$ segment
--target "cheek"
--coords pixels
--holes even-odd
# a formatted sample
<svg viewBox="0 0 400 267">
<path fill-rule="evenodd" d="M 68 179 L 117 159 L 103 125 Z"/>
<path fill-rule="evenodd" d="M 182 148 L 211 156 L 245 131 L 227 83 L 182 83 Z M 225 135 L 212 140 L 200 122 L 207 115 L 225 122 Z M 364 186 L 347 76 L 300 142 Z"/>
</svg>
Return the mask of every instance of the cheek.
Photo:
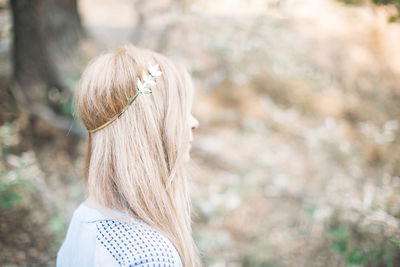
<svg viewBox="0 0 400 267">
<path fill-rule="evenodd" d="M 185 157 L 184 161 L 186 162 L 189 162 L 191 158 L 190 155 L 190 147 L 185 154 L 184 159 Z"/>
</svg>

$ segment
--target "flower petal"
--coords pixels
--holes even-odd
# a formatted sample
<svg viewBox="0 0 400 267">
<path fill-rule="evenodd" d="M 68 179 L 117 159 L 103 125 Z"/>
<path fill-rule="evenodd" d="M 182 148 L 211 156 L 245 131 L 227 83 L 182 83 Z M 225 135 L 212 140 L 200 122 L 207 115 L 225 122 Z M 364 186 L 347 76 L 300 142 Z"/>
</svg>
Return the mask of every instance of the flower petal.
<svg viewBox="0 0 400 267">
<path fill-rule="evenodd" d="M 159 65 L 157 64 L 153 66 L 149 65 L 149 70 L 150 74 L 154 77 L 158 77 L 162 74 L 161 73 L 158 68 L 159 68 Z"/>
<path fill-rule="evenodd" d="M 143 91 L 144 87 L 143 83 L 141 82 L 139 78 L 137 80 L 137 87 L 139 91 Z"/>
</svg>

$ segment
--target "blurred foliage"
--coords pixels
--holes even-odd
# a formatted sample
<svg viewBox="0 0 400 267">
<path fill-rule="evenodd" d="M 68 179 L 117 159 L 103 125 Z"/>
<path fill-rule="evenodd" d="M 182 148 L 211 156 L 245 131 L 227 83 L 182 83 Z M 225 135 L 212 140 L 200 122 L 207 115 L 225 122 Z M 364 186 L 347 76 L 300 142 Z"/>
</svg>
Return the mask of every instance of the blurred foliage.
<svg viewBox="0 0 400 267">
<path fill-rule="evenodd" d="M 9 209 L 14 203 L 18 202 L 21 198 L 21 196 L 16 192 L 17 188 L 20 184 L 19 181 L 21 180 L 8 181 L 4 181 L 6 174 L 5 176 L 5 171 L 1 171 L 0 176 L 1 180 L 0 181 L 0 208 L 5 209 Z"/>
<path fill-rule="evenodd" d="M 0 127 L 0 156 L 3 160 L 2 162 L 8 162 L 7 166 L 1 166 L 0 175 L 0 208 L 6 210 L 11 208 L 15 204 L 23 198 L 21 192 L 24 189 L 32 189 L 32 184 L 22 178 L 19 172 L 29 167 L 31 163 L 27 163 L 18 156 L 11 153 L 11 149 L 18 143 L 17 133 L 16 133 L 14 124 L 8 122 L 1 126 Z"/>
<path fill-rule="evenodd" d="M 55 209 L 56 205 L 56 197 L 49 198 L 50 191 L 44 182 L 40 168 L 35 154 L 32 150 L 20 151 L 20 147 L 23 142 L 19 131 L 21 121 L 17 121 L 8 122 L 0 126 L 0 212 L 3 217 L 0 224 L 0 235 L 6 233 L 10 235 L 0 240 L 0 246 L 8 243 L 15 238 L 21 238 L 25 241 L 9 247 L 5 251 L 11 251 L 24 256 L 30 263 L 34 261 L 45 263 L 46 266 L 54 266 L 50 261 L 54 256 L 60 245 L 65 235 L 66 229 L 65 220 L 63 211 Z M 10 263 L 10 259 L 0 252 L 0 257 L 2 264 Z M 12 256 L 11 262 L 15 261 Z M 29 246 L 30 250 L 25 249 Z M 14 224 L 15 220 L 19 222 Z M 24 251 L 22 254 L 20 250 Z M 28 259 L 32 257 L 35 259 Z"/>
<path fill-rule="evenodd" d="M 61 77 L 62 82 L 65 87 L 71 89 L 68 91 L 64 91 L 60 92 L 57 88 L 52 89 L 49 93 L 49 97 L 52 102 L 56 104 L 57 109 L 62 113 L 60 114 L 66 115 L 72 117 L 74 116 L 74 112 L 73 93 L 75 87 L 76 87 L 79 80 L 79 77 L 73 74 L 66 74 Z"/>
<path fill-rule="evenodd" d="M 67 100 L 61 101 L 60 101 L 58 106 L 62 113 L 62 114 L 66 115 L 73 116 L 74 108 L 73 103 L 73 99 L 72 95 L 69 97 L 65 99 Z"/>
<path fill-rule="evenodd" d="M 22 200 L 24 195 L 24 190 L 31 190 L 35 187 L 31 183 L 23 179 L 18 173 L 19 169 L 15 168 L 9 171 L 3 170 L 0 173 L 0 208 L 7 210 L 11 208 L 15 204 Z M 20 166 L 21 170 L 26 167 Z"/>
<path fill-rule="evenodd" d="M 333 239 L 332 248 L 337 251 L 342 255 L 343 255 L 347 252 L 348 248 L 348 236 L 346 227 L 340 226 L 339 227 L 331 229 L 330 234 L 330 235 L 332 238 Z"/>
<path fill-rule="evenodd" d="M 365 2 L 365 0 L 338 0 L 336 1 L 341 2 L 345 4 L 355 5 L 356 4 L 361 4 Z"/>
<path fill-rule="evenodd" d="M 391 4 L 400 5 L 400 1 L 398 0 L 372 0 L 373 3 L 379 5 L 386 5 Z"/>
<path fill-rule="evenodd" d="M 389 17 L 388 22 L 398 22 L 400 19 L 400 0 L 367 0 L 376 5 L 394 5 L 397 10 L 397 15 Z M 366 0 L 336 0 L 338 1 L 346 4 L 357 5 L 366 3 Z"/>
<path fill-rule="evenodd" d="M 396 16 L 392 16 L 389 18 L 389 22 L 396 22 L 400 20 L 400 0 L 372 0 L 373 3 L 377 5 L 394 5 L 396 7 L 398 14 Z"/>
<path fill-rule="evenodd" d="M 369 248 L 365 248 L 365 245 L 370 241 L 364 242 L 360 242 L 359 237 L 349 234 L 348 226 L 340 225 L 330 229 L 329 234 L 331 241 L 331 245 L 332 249 L 338 252 L 342 257 L 347 266 L 363 266 L 367 264 L 370 265 L 375 266 L 378 264 L 382 264 L 387 267 L 394 267 L 394 259 L 393 252 L 397 253 L 396 252 L 396 247 L 392 248 L 382 249 L 379 248 L 378 243 L 372 242 L 372 246 Z"/>
<path fill-rule="evenodd" d="M 0 11 L 3 10 L 4 10 L 8 9 L 8 5 L 7 1 L 3 0 L 1 1 L 0 2 Z"/>
<path fill-rule="evenodd" d="M 64 237 L 66 233 L 66 230 L 65 217 L 58 213 L 52 215 L 50 223 L 50 228 L 53 233 L 55 236 L 54 243 L 53 241 L 52 245 L 55 250 L 58 250 L 59 247 L 62 243 Z"/>
</svg>

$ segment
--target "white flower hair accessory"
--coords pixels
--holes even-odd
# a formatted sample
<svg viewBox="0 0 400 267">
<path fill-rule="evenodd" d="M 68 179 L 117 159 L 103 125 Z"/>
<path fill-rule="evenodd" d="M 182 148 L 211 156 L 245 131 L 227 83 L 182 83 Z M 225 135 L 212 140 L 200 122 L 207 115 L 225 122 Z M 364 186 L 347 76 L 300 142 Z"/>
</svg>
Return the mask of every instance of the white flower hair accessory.
<svg viewBox="0 0 400 267">
<path fill-rule="evenodd" d="M 142 73 L 142 81 L 139 76 L 136 83 L 138 91 L 135 95 L 125 107 L 117 114 L 107 122 L 100 126 L 94 129 L 90 130 L 88 130 L 89 133 L 93 133 L 104 128 L 105 127 L 110 124 L 122 115 L 125 111 L 134 101 L 138 96 L 140 94 L 151 94 L 152 92 L 150 86 L 154 86 L 156 84 L 154 80 L 156 77 L 160 77 L 162 73 L 159 69 L 159 65 L 157 64 L 156 63 L 153 67 L 149 62 L 148 66 L 148 70 L 149 74 L 147 74 L 144 70 Z"/>
<path fill-rule="evenodd" d="M 144 70 L 142 76 L 143 81 L 141 81 L 138 77 L 137 80 L 137 87 L 139 92 L 141 93 L 148 94 L 152 93 L 152 89 L 148 88 L 149 85 L 154 85 L 156 84 L 154 80 L 152 80 L 156 77 L 160 77 L 162 73 L 158 70 L 159 65 L 157 64 L 153 66 L 150 63 L 148 66 L 148 70 L 150 74 L 149 76 Z"/>
</svg>

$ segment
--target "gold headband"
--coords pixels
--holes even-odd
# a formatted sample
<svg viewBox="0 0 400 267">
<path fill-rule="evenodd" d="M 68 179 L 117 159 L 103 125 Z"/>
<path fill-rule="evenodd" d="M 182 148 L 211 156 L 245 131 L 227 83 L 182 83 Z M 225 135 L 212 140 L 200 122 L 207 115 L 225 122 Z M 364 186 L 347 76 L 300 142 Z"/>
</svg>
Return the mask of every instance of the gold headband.
<svg viewBox="0 0 400 267">
<path fill-rule="evenodd" d="M 120 117 L 134 101 L 140 93 L 141 94 L 152 94 L 152 90 L 148 87 L 151 85 L 155 85 L 156 84 L 154 80 L 152 80 L 156 77 L 160 77 L 162 73 L 162 72 L 159 71 L 158 67 L 159 65 L 157 64 L 153 66 L 149 64 L 148 66 L 149 76 L 144 70 L 142 77 L 142 82 L 138 76 L 137 81 L 137 83 L 136 83 L 138 91 L 135 95 L 125 107 L 113 117 L 108 121 L 102 125 L 94 129 L 90 130 L 88 130 L 89 133 L 93 133 L 104 128 Z"/>
</svg>

